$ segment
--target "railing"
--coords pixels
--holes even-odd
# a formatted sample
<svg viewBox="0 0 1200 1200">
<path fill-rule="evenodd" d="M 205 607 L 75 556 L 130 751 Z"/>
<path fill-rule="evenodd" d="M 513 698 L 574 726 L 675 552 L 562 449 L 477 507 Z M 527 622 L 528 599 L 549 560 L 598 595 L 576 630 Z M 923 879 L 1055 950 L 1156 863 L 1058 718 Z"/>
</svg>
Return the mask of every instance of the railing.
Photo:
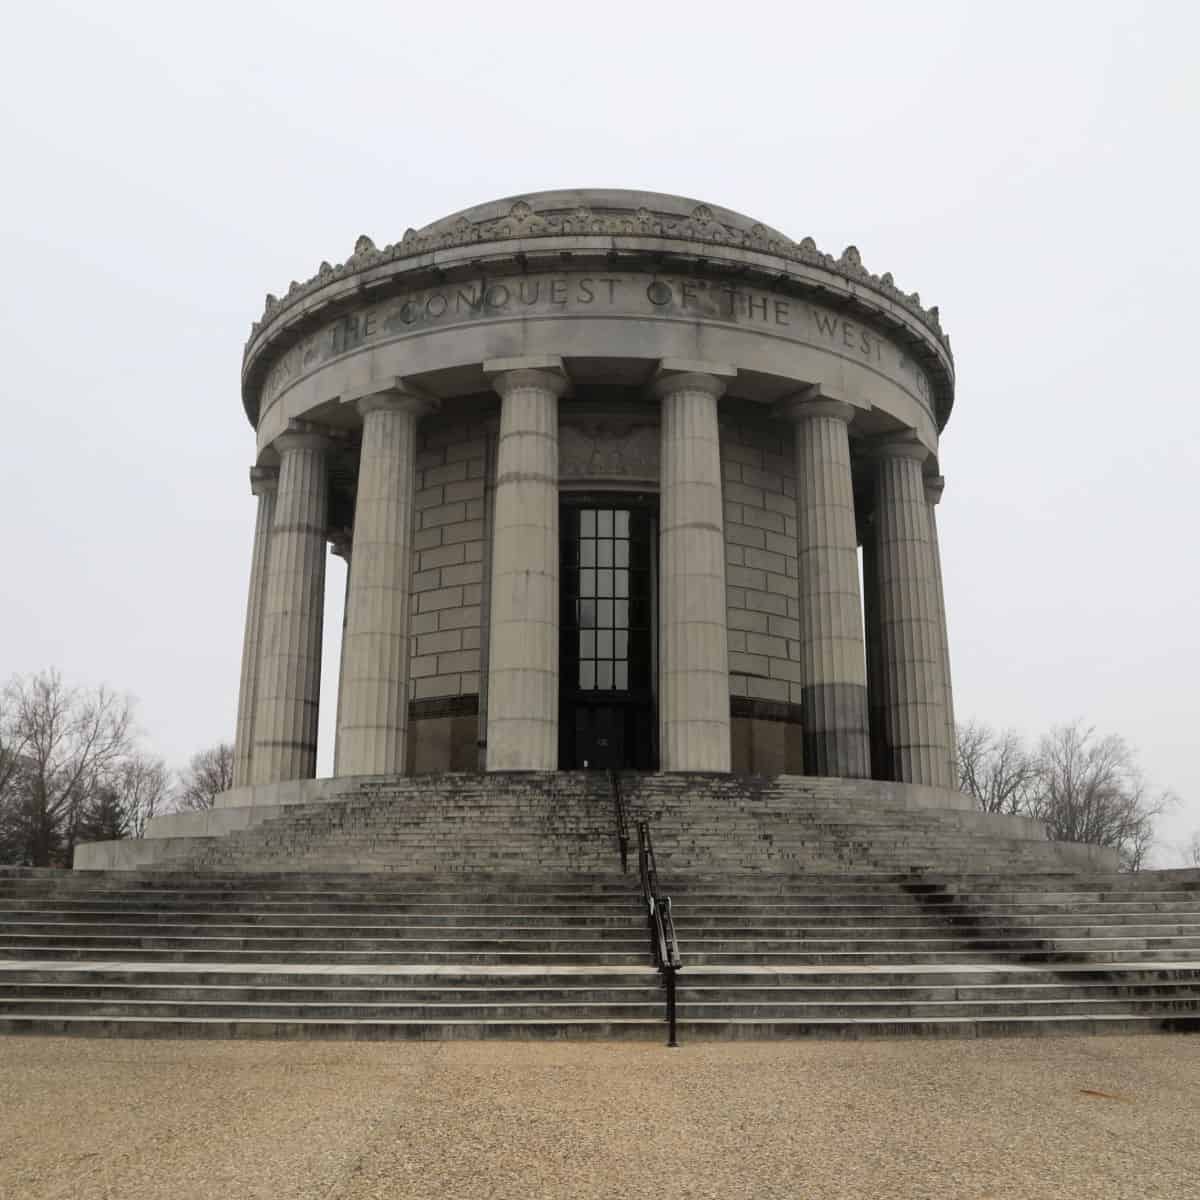
<svg viewBox="0 0 1200 1200">
<path fill-rule="evenodd" d="M 610 791 L 613 799 L 622 873 L 628 873 L 629 833 L 626 812 L 622 794 L 620 788 L 619 776 L 615 770 L 608 769 L 608 776 Z"/>
<path fill-rule="evenodd" d="M 674 927 L 670 897 L 662 895 L 658 879 L 655 857 L 648 823 L 643 821 L 638 823 L 639 867 L 643 897 L 647 907 L 648 924 L 654 961 L 662 976 L 666 992 L 666 1019 L 668 1027 L 668 1047 L 678 1047 L 676 1011 L 676 976 L 682 965 Z"/>
</svg>

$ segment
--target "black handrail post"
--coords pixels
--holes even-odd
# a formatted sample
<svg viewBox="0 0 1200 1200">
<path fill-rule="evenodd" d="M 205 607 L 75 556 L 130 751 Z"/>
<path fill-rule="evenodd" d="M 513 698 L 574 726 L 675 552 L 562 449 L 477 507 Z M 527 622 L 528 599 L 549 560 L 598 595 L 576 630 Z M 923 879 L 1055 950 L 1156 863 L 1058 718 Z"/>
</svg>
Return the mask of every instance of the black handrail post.
<svg viewBox="0 0 1200 1200">
<path fill-rule="evenodd" d="M 671 899 L 660 894 L 656 865 L 648 823 L 642 820 L 638 824 L 639 874 L 645 904 L 654 962 L 662 977 L 666 993 L 666 1016 L 668 1027 L 668 1047 L 677 1047 L 676 976 L 681 964 L 674 928 Z"/>
<path fill-rule="evenodd" d="M 677 1038 L 676 999 L 676 967 L 669 963 L 664 972 L 667 996 L 668 1048 L 677 1048 L 679 1044 Z"/>
</svg>

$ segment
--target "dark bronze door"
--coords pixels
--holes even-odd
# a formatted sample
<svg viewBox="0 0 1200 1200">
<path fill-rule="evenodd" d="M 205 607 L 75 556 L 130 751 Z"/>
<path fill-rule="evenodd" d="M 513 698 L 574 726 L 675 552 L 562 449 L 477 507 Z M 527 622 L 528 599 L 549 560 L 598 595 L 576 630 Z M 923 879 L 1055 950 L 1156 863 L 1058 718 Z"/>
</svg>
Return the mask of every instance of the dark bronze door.
<svg viewBox="0 0 1200 1200">
<path fill-rule="evenodd" d="M 629 498 L 593 496 L 565 501 L 561 510 L 560 765 L 563 769 L 653 768 L 657 765 L 656 722 L 654 707 L 654 508 Z"/>
</svg>

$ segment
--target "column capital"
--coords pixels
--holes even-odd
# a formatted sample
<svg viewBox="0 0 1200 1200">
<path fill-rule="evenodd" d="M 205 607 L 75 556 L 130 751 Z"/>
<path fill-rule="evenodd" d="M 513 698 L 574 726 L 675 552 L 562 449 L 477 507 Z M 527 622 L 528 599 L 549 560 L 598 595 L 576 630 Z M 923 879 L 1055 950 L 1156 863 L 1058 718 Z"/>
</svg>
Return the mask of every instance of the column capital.
<svg viewBox="0 0 1200 1200">
<path fill-rule="evenodd" d="M 353 530 L 348 527 L 329 531 L 328 538 L 330 545 L 331 553 L 349 563 L 351 558 Z"/>
<path fill-rule="evenodd" d="M 250 468 L 249 474 L 251 494 L 255 496 L 259 496 L 266 492 L 275 490 L 278 486 L 279 468 L 272 466 L 255 466 Z"/>
<path fill-rule="evenodd" d="M 861 444 L 868 455 L 875 458 L 908 459 L 924 463 L 930 456 L 931 451 L 917 439 L 914 431 L 907 430 L 896 434 L 889 434 L 876 438 L 867 439 Z"/>
<path fill-rule="evenodd" d="M 773 415 L 780 419 L 788 420 L 794 423 L 817 417 L 831 417 L 848 425 L 858 410 L 854 405 L 824 396 L 819 385 L 815 385 L 783 398 L 773 406 Z"/>
<path fill-rule="evenodd" d="M 535 386 L 553 392 L 556 397 L 561 397 L 570 392 L 572 385 L 561 358 L 556 356 L 529 356 L 487 360 L 482 364 L 484 373 L 502 399 L 513 388 Z"/>
<path fill-rule="evenodd" d="M 931 506 L 937 505 L 941 500 L 945 484 L 944 476 L 938 475 L 926 475 L 924 479 L 924 485 L 926 502 Z"/>
<path fill-rule="evenodd" d="M 694 360 L 666 358 L 660 360 L 649 386 L 653 395 L 658 398 L 682 390 L 692 390 L 699 391 L 719 399 L 726 391 L 726 380 L 736 376 L 737 368 L 730 365 Z"/>
<path fill-rule="evenodd" d="M 333 430 L 312 422 L 294 419 L 289 422 L 285 431 L 276 437 L 271 447 L 282 454 L 295 449 L 309 449 L 324 451 L 330 448 L 337 436 Z"/>
<path fill-rule="evenodd" d="M 340 398 L 342 404 L 355 406 L 360 415 L 365 416 L 374 411 L 383 410 L 410 412 L 416 418 L 437 410 L 440 405 L 439 400 L 402 377 L 395 376 L 376 380 L 344 392 Z"/>
</svg>

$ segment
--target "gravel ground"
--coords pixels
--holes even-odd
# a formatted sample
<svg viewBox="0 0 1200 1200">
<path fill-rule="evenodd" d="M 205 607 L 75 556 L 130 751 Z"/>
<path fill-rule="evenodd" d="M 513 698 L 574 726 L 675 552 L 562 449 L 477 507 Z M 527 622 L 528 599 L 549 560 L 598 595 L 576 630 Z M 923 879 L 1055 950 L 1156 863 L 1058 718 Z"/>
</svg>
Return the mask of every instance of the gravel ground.
<svg viewBox="0 0 1200 1200">
<path fill-rule="evenodd" d="M 768 1198 L 1054 1198 L 1200 1198 L 1200 1036 L 1010 1040 L 709 1043 L 673 1050 L 637 1043 L 402 1043 L 135 1041 L 0 1037 L 0 1196 L 5 1200 L 67 1198 L 206 1200 L 387 1198 L 457 1200 Z"/>
</svg>

